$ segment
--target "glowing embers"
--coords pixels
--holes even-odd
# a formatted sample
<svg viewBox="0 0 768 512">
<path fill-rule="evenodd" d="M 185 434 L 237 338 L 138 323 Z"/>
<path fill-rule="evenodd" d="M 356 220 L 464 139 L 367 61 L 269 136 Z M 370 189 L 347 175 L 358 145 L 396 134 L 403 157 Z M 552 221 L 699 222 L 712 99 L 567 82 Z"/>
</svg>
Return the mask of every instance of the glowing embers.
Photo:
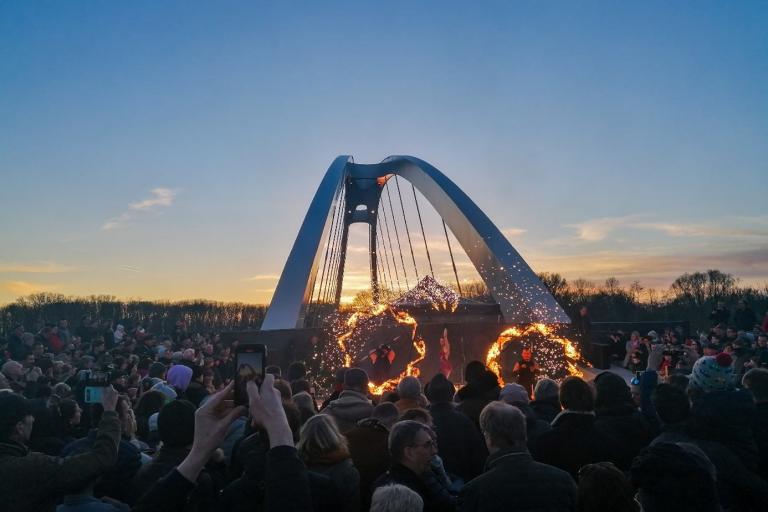
<svg viewBox="0 0 768 512">
<path fill-rule="evenodd" d="M 392 303 L 394 307 L 403 306 L 428 306 L 433 308 L 438 311 L 447 311 L 454 312 L 458 306 L 460 298 L 459 294 L 449 287 L 442 285 L 430 276 L 426 276 L 421 279 L 417 285 Z"/>
<path fill-rule="evenodd" d="M 541 368 L 542 376 L 559 379 L 569 375 L 581 377 L 582 373 L 576 365 L 580 364 L 586 366 L 591 366 L 583 357 L 572 341 L 558 333 L 558 328 L 541 323 L 535 323 L 522 327 L 512 327 L 502 332 L 488 350 L 486 357 L 486 366 L 499 376 L 499 381 L 503 386 L 502 367 L 500 362 L 501 356 L 509 343 L 514 342 L 530 346 L 533 357 Z"/>
</svg>

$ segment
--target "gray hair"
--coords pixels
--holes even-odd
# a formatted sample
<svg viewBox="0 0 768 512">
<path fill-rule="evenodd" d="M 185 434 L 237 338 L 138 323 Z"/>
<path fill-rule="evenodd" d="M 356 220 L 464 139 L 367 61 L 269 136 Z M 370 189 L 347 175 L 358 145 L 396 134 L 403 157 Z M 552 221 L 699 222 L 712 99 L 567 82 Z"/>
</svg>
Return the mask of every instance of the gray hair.
<svg viewBox="0 0 768 512">
<path fill-rule="evenodd" d="M 404 453 L 405 448 L 414 446 L 418 433 L 422 431 L 429 433 L 431 432 L 428 426 L 419 422 L 411 420 L 404 420 L 394 424 L 389 434 L 388 441 L 388 447 L 391 457 L 396 461 L 401 461 Z"/>
<path fill-rule="evenodd" d="M 501 401 L 494 401 L 485 406 L 480 415 L 479 421 L 481 430 L 489 435 L 492 443 L 496 446 L 504 447 L 526 442 L 527 438 L 526 423 L 526 418 L 519 408 L 513 406 Z"/>
<path fill-rule="evenodd" d="M 399 484 L 391 484 L 377 488 L 373 494 L 371 504 L 370 512 L 422 512 L 423 508 L 423 500 L 418 494 L 406 486 Z"/>
<path fill-rule="evenodd" d="M 534 391 L 534 400 L 541 401 L 550 398 L 559 399 L 559 384 L 554 380 L 547 378 L 541 378 L 536 384 Z"/>
<path fill-rule="evenodd" d="M 406 376 L 398 383 L 397 390 L 398 394 L 401 399 L 406 399 L 419 400 L 422 392 L 422 387 L 420 382 L 416 377 L 410 376 Z"/>
<path fill-rule="evenodd" d="M 301 458 L 306 462 L 310 462 L 324 455 L 338 450 L 346 452 L 348 451 L 347 439 L 339 432 L 335 419 L 331 416 L 326 414 L 318 414 L 308 419 L 301 428 L 300 435 L 300 439 L 296 447 Z"/>
</svg>

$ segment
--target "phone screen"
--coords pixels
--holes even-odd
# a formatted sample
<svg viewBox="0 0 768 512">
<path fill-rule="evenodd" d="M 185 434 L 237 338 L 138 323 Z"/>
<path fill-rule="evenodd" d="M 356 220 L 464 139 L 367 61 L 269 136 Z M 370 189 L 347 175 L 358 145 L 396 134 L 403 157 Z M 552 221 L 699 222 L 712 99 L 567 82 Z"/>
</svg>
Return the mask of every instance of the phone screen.
<svg viewBox="0 0 768 512">
<path fill-rule="evenodd" d="M 93 372 L 89 375 L 86 375 L 86 386 L 84 392 L 84 402 L 90 404 L 101 403 L 102 397 L 103 389 L 109 385 L 109 381 L 108 374 L 104 372 Z"/>
<path fill-rule="evenodd" d="M 247 389 L 246 391 L 247 382 L 252 380 L 260 384 L 263 378 L 265 363 L 265 346 L 260 346 L 246 347 L 240 347 L 236 355 L 235 395 L 235 403 L 239 405 L 244 405 L 248 403 Z"/>
</svg>

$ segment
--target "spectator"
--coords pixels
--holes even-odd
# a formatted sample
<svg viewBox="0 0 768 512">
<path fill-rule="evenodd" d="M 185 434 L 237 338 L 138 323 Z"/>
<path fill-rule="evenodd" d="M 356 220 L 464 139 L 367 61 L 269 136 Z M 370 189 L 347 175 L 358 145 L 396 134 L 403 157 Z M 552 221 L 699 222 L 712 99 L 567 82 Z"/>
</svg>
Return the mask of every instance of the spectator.
<svg viewBox="0 0 768 512">
<path fill-rule="evenodd" d="M 178 397 L 184 397 L 187 389 L 191 381 L 193 373 L 192 368 L 186 365 L 178 364 L 170 368 L 167 373 L 167 382 L 175 391 Z"/>
<path fill-rule="evenodd" d="M 539 420 L 537 415 L 529 405 L 529 397 L 527 389 L 518 384 L 513 383 L 511 384 L 506 384 L 502 389 L 500 393 L 499 399 L 504 402 L 517 407 L 526 417 L 526 429 L 529 446 L 534 446 L 537 441 L 540 434 L 551 429 L 551 426 L 547 421 Z"/>
<path fill-rule="evenodd" d="M 367 396 L 368 382 L 368 377 L 366 372 L 359 368 L 350 368 L 344 372 L 344 391 L 342 391 L 337 399 L 329 403 L 321 412 L 333 416 L 336 421 L 341 433 L 345 433 L 353 428 L 359 420 L 370 417 L 373 409 L 373 405 Z"/>
<path fill-rule="evenodd" d="M 402 378 L 398 384 L 397 389 L 399 400 L 395 402 L 399 414 L 402 415 L 406 410 L 420 408 L 419 400 L 420 400 L 422 392 L 422 387 L 418 378 L 411 376 L 407 376 Z"/>
<path fill-rule="evenodd" d="M 423 508 L 423 501 L 419 495 L 407 487 L 399 484 L 390 484 L 378 488 L 373 496 L 370 512 L 422 512 Z"/>
<path fill-rule="evenodd" d="M 709 315 L 709 319 L 712 323 L 712 325 L 717 325 L 721 323 L 727 323 L 730 317 L 730 313 L 727 308 L 723 300 L 718 301 L 716 306 L 713 310 Z"/>
<path fill-rule="evenodd" d="M 465 485 L 460 494 L 460 508 L 463 512 L 480 511 L 531 510 L 574 511 L 576 500 L 576 487 L 573 480 L 566 472 L 548 465 L 535 462 L 527 450 L 526 421 L 522 412 L 516 407 L 497 401 L 486 406 L 479 417 L 489 454 L 485 472 Z"/>
<path fill-rule="evenodd" d="M 633 402 L 630 390 L 623 378 L 614 373 L 604 372 L 595 377 L 596 396 L 595 407 L 596 416 L 595 427 L 607 437 L 614 440 L 615 451 L 613 460 L 621 470 L 628 470 L 634 457 L 653 439 L 654 433 L 650 425 L 639 411 Z"/>
<path fill-rule="evenodd" d="M 351 512 L 359 510 L 360 504 L 360 476 L 351 459 L 346 439 L 339 431 L 332 416 L 321 414 L 309 419 L 301 429 L 300 439 L 297 448 L 299 455 L 310 470 L 330 477 L 336 488 L 338 494 L 342 496 L 345 511 Z"/>
<path fill-rule="evenodd" d="M 756 315 L 749 305 L 746 300 L 742 299 L 738 301 L 737 309 L 734 313 L 733 322 L 737 331 L 751 331 L 758 322 Z"/>
<path fill-rule="evenodd" d="M 759 457 L 759 472 L 764 479 L 768 480 L 768 369 L 762 368 L 755 368 L 746 373 L 742 381 L 743 386 L 751 392 L 755 403 L 755 413 L 752 425 L 752 429 L 755 441 L 757 445 Z"/>
<path fill-rule="evenodd" d="M 551 423 L 562 410 L 559 401 L 559 384 L 554 380 L 547 378 L 542 378 L 538 380 L 534 389 L 534 400 L 530 403 L 531 407 L 541 420 Z"/>
<path fill-rule="evenodd" d="M 590 463 L 614 460 L 614 452 L 612 440 L 596 428 L 594 408 L 595 399 L 591 387 L 579 377 L 568 377 L 561 384 L 559 397 L 563 410 L 552 422 L 552 430 L 542 433 L 535 446 L 534 457 L 538 461 L 555 466 L 568 472 L 576 479 L 580 467 Z"/>
<path fill-rule="evenodd" d="M 431 430 L 424 424 L 414 421 L 401 421 L 394 425 L 389 435 L 388 443 L 389 451 L 392 463 L 388 471 L 376 480 L 373 487 L 376 488 L 394 483 L 404 485 L 419 494 L 424 503 L 424 512 L 441 511 L 452 512 L 455 508 L 455 504 L 453 499 L 443 487 L 428 484 L 428 479 L 424 477 L 430 473 L 430 463 L 433 457 L 437 453 L 436 446 Z"/>
<path fill-rule="evenodd" d="M 314 399 L 307 391 L 302 391 L 293 395 L 292 400 L 296 405 L 301 415 L 301 424 L 304 425 L 308 419 L 315 415 L 317 411 L 316 410 Z"/>
<path fill-rule="evenodd" d="M 139 400 L 134 411 L 137 424 L 137 437 L 146 443 L 153 445 L 150 441 L 149 419 L 153 414 L 158 413 L 166 402 L 166 397 L 162 392 L 155 390 L 150 390 L 143 394 Z"/>
<path fill-rule="evenodd" d="M 685 510 L 707 512 L 720 512 L 719 502 L 714 484 L 715 478 L 714 468 L 706 455 L 694 446 L 686 443 L 661 443 L 643 450 L 633 463 L 630 474 L 632 482 L 638 489 L 638 500 L 644 512 L 671 511 L 681 511 Z"/>
<path fill-rule="evenodd" d="M 54 510 L 55 503 L 65 494 L 79 491 L 98 476 L 111 467 L 116 462 L 120 428 L 116 412 L 117 394 L 112 388 L 105 388 L 102 397 L 103 412 L 98 431 L 90 450 L 70 457 L 59 458 L 28 451 L 26 444 L 29 440 L 34 421 L 29 402 L 21 396 L 9 393 L 0 394 L 0 495 L 5 503 L 4 508 L 7 512 L 32 510 L 45 512 Z"/>
<path fill-rule="evenodd" d="M 634 489 L 625 477 L 623 472 L 610 462 L 589 464 L 580 468 L 577 498 L 577 512 L 637 512 L 638 506 L 634 499 Z"/>
<path fill-rule="evenodd" d="M 465 483 L 481 473 L 487 453 L 486 447 L 481 434 L 468 417 L 455 409 L 453 404 L 454 386 L 442 373 L 437 373 L 426 387 L 426 395 L 431 404 L 429 408 L 435 427 L 435 432 L 437 437 L 438 451 L 445 468 L 452 480 L 459 479 Z"/>
<path fill-rule="evenodd" d="M 198 365 L 191 366 L 192 372 L 191 380 L 185 392 L 187 398 L 195 407 L 199 407 L 202 402 L 209 394 L 204 385 L 204 373 L 202 368 Z"/>
<path fill-rule="evenodd" d="M 500 389 L 497 376 L 485 367 L 483 363 L 479 361 L 473 361 L 467 364 L 465 371 L 465 375 L 466 385 L 459 389 L 454 398 L 458 404 L 458 410 L 468 416 L 479 431 L 479 417 L 480 413 L 485 406 L 492 401 L 497 400 Z"/>
</svg>

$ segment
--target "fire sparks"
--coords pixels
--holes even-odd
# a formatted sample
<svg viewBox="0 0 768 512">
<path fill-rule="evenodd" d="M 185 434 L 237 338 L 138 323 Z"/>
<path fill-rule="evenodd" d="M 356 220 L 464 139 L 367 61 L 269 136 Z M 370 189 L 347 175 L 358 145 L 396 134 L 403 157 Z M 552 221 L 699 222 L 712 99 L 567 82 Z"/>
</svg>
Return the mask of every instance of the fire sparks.
<svg viewBox="0 0 768 512">
<path fill-rule="evenodd" d="M 502 332 L 488 350 L 486 357 L 486 366 L 498 375 L 500 384 L 504 384 L 500 359 L 502 353 L 509 343 L 515 341 L 523 343 L 533 336 L 538 335 L 535 343 L 530 343 L 534 357 L 542 369 L 543 374 L 551 378 L 560 378 L 566 375 L 581 376 L 582 372 L 577 368 L 576 363 L 588 365 L 572 341 L 567 338 L 558 335 L 556 328 L 540 323 L 534 323 L 524 328 L 516 327 L 509 328 Z"/>
</svg>

